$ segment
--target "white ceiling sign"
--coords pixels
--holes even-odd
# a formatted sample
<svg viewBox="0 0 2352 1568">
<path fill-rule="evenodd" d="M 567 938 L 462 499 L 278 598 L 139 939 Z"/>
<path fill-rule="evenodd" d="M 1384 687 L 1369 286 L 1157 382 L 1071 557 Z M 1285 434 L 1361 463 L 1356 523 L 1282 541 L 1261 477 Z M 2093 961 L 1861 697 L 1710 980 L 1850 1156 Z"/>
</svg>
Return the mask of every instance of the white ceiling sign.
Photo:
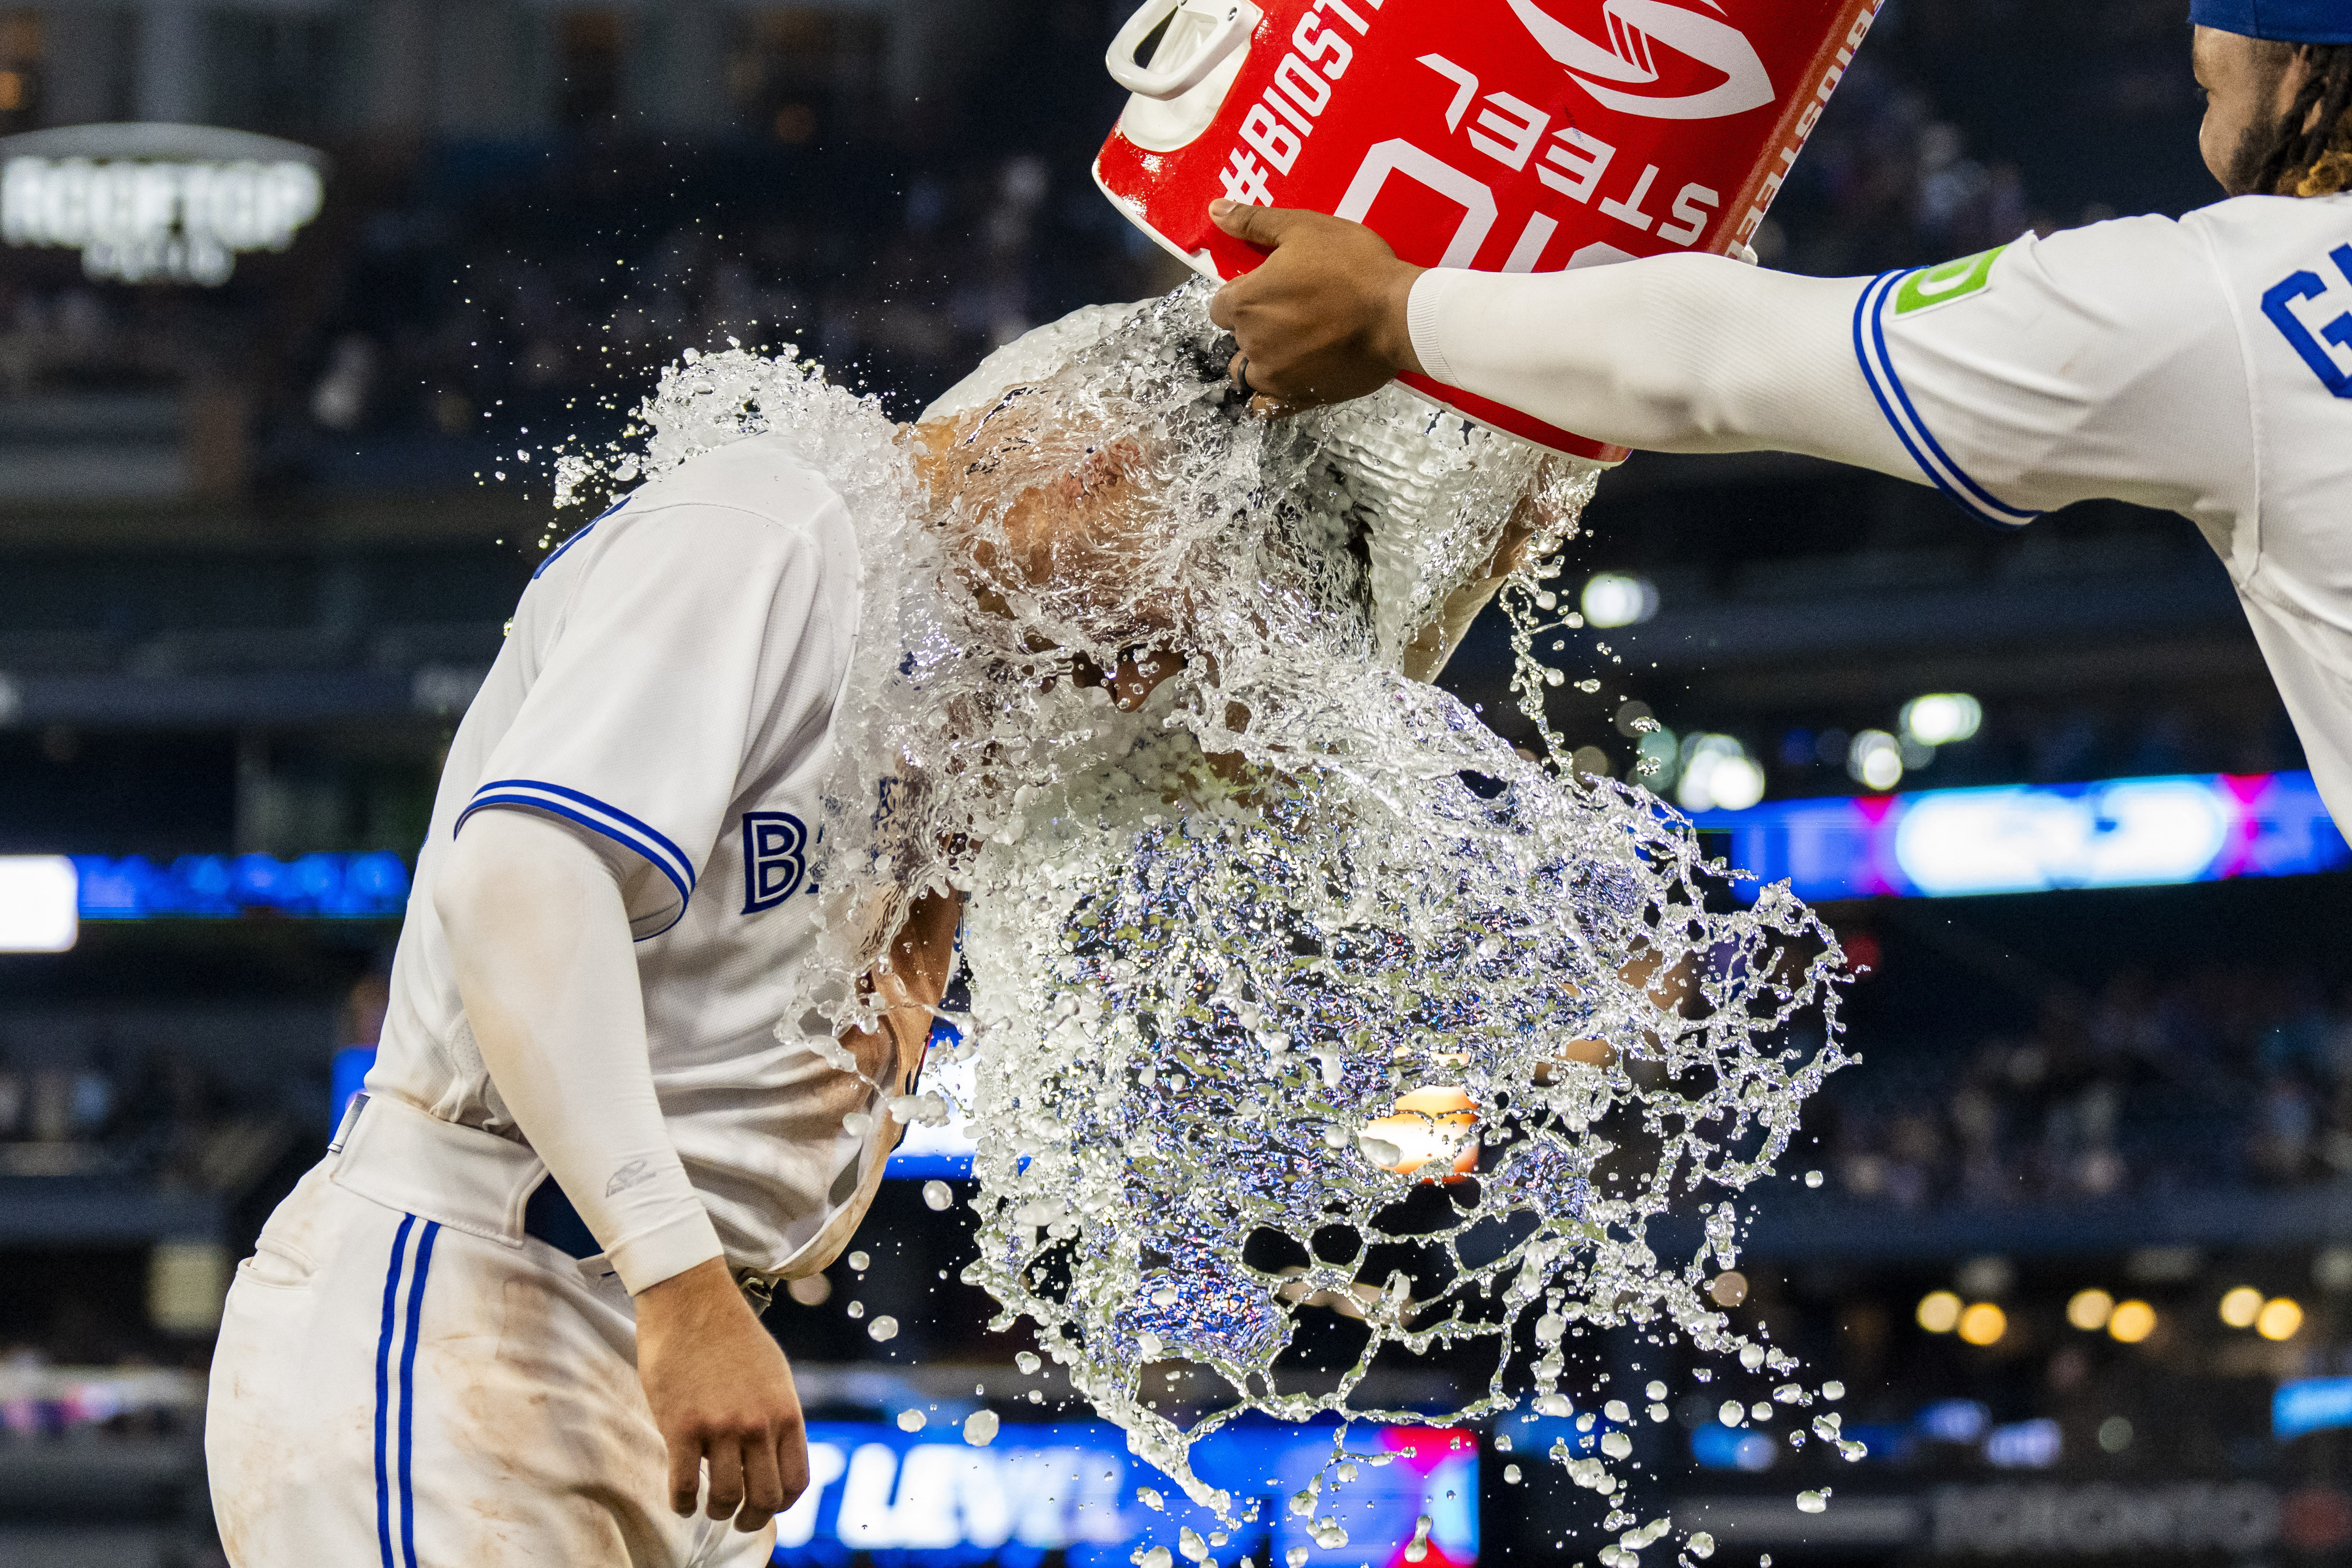
<svg viewBox="0 0 2352 1568">
<path fill-rule="evenodd" d="M 231 277 L 238 252 L 283 251 L 321 208 L 326 159 L 298 143 L 245 132 L 194 125 L 131 123 L 68 127 L 0 139 L 0 239 L 11 246 L 67 247 L 81 250 L 86 273 L 94 279 L 124 282 L 171 281 L 218 286 Z"/>
</svg>

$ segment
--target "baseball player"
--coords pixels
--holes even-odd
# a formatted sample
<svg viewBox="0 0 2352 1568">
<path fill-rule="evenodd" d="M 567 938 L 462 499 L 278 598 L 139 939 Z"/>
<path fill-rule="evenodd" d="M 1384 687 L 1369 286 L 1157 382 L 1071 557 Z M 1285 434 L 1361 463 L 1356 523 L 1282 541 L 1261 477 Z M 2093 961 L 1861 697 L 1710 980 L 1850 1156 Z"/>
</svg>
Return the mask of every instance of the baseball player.
<svg viewBox="0 0 2352 1568">
<path fill-rule="evenodd" d="M 860 1070 L 833 1068 L 820 1021 L 778 1035 L 792 965 L 809 959 L 815 933 L 810 858 L 833 727 L 857 634 L 859 552 L 843 500 L 779 437 L 753 437 L 703 455 L 639 489 L 553 552 L 525 589 L 506 646 L 453 741 L 397 955 L 379 1060 L 324 1160 L 275 1213 L 233 1285 L 214 1363 L 205 1445 L 219 1532 L 233 1565 L 745 1564 L 766 1559 L 773 1518 L 805 1489 L 809 1466 L 789 1366 L 752 1309 L 773 1281 L 821 1269 L 843 1247 L 872 1198 L 896 1131 L 874 1085 L 911 1086 L 950 968 L 960 900 L 921 898 L 873 975 L 886 1026 L 841 1037 Z M 1121 443 L 1076 444 L 1077 471 L 1032 474 L 1003 518 L 1018 560 L 972 566 L 994 588 L 1118 571 L 1118 531 L 1153 524 Z M 1043 330 L 934 405 L 911 447 L 942 500 L 966 481 L 1002 484 L 1003 456 L 1029 450 L 1044 404 L 997 394 L 1120 313 Z M 1544 520 L 1530 500 L 1485 570 L 1455 591 L 1407 657 L 1430 677 Z M 1106 675 L 1121 705 L 1138 704 L 1182 661 L 1145 653 Z"/>
<path fill-rule="evenodd" d="M 1218 295 L 1212 311 L 1239 340 L 1232 373 L 1248 390 L 1301 406 L 1360 395 L 1401 371 L 1417 371 L 1600 439 L 1673 452 L 1782 449 L 1838 459 L 1939 488 L 1972 517 L 2007 530 L 2076 500 L 2103 496 L 2174 510 L 2192 521 L 2223 558 L 2332 812 L 2352 825 L 2352 0 L 2192 0 L 2194 71 L 2209 100 L 2200 142 L 2206 163 L 2231 198 L 2176 221 L 2152 216 L 2102 223 L 1929 268 L 1865 279 L 1820 279 L 1764 272 L 1722 258 L 1685 253 L 1564 273 L 1507 276 L 1409 268 L 1369 230 L 1318 215 L 1216 204 L 1218 223 L 1274 254 Z"/>
<path fill-rule="evenodd" d="M 866 1079 L 898 1088 L 916 1071 L 950 962 L 958 900 L 922 900 L 874 981 L 890 1009 L 886 1028 L 843 1036 L 864 1077 L 827 1066 L 820 1023 L 778 1038 L 785 977 L 814 939 L 809 859 L 832 723 L 857 630 L 859 555 L 843 500 L 776 437 L 750 437 L 646 484 L 548 557 L 524 592 L 506 646 L 453 741 L 398 951 L 380 1058 L 325 1159 L 279 1207 L 234 1282 L 213 1369 L 206 1448 L 220 1538 L 235 1565 L 737 1564 L 766 1561 L 773 1517 L 806 1486 L 807 1457 L 790 1368 L 746 1297 L 830 1261 L 872 1198 L 895 1129 Z"/>
</svg>

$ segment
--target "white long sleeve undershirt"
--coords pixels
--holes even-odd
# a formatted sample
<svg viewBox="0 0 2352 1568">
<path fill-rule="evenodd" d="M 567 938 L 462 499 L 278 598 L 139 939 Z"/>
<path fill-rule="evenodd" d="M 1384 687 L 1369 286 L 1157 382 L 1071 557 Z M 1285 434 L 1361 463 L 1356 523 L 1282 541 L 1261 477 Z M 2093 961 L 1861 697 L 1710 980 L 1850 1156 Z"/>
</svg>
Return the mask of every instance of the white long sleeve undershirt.
<svg viewBox="0 0 2352 1568">
<path fill-rule="evenodd" d="M 468 819 L 434 887 L 435 907 L 446 929 L 466 1016 L 492 1082 L 530 1143 L 602 1246 L 626 1289 L 635 1294 L 723 1253 L 716 1231 L 672 1143 L 656 1095 L 638 972 L 624 897 L 625 879 L 651 871 L 608 843 L 533 813 L 493 808 Z"/>
<path fill-rule="evenodd" d="M 1640 449 L 1691 453 L 1777 450 L 1813 455 L 1926 483 L 1877 407 L 1851 348 L 1852 323 L 1864 279 L 1824 279 L 1766 271 L 1719 256 L 1681 254 L 1549 274 L 1496 274 L 1434 268 L 1415 280 L 1407 319 L 1415 352 L 1429 375 L 1589 437 Z"/>
</svg>

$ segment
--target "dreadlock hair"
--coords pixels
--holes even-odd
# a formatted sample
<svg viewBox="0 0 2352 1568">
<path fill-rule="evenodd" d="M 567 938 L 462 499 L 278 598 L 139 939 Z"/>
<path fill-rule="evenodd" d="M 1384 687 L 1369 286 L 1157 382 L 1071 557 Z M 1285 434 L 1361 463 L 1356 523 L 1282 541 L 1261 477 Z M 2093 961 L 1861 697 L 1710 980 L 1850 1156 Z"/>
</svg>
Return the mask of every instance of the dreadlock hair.
<svg viewBox="0 0 2352 1568">
<path fill-rule="evenodd" d="M 2352 190 L 2352 45 L 2305 46 L 2301 51 L 2313 68 L 2277 131 L 2273 146 L 2261 166 L 2252 188 L 2288 196 L 2315 197 Z"/>
</svg>

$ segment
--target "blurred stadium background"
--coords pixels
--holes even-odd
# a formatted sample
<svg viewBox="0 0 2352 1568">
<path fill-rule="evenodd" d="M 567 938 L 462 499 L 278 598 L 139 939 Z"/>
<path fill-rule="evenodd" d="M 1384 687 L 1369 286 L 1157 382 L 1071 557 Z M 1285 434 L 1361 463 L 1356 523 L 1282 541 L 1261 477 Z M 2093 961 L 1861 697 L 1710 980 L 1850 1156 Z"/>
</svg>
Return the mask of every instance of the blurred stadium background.
<svg viewBox="0 0 2352 1568">
<path fill-rule="evenodd" d="M 547 447 L 610 434 L 660 366 L 687 347 L 794 342 L 907 412 L 1000 342 L 1076 305 L 1140 297 L 1178 280 L 1090 187 L 1087 163 L 1120 105 L 1099 64 L 1119 0 L 677 0 L 598 6 L 525 0 L 57 0 L 0 12 L 0 1563 L 119 1568 L 216 1563 L 200 1455 L 201 1379 L 230 1265 L 326 1138 L 338 1056 L 373 1042 L 396 921 L 444 745 L 551 529 Z M 1857 1464 L 1696 1399 L 1632 1425 L 1652 1489 L 1735 1563 L 2347 1562 L 2352 1537 L 2352 853 L 2322 811 L 2218 563 L 2180 519 L 2080 506 L 2012 539 L 1978 531 L 1930 491 L 1798 458 L 1635 458 L 1602 484 L 1570 583 L 1594 625 L 1551 709 L 1590 770 L 1653 772 L 1738 858 L 1817 897 L 1868 973 L 1853 994 L 1857 1068 L 1823 1096 L 1803 1149 L 1719 1298 L 1847 1386 L 1843 1429 L 1870 1448 Z M 2207 201 L 2179 0 L 1894 0 L 1760 238 L 1769 263 L 1829 274 L 1931 262 L 2051 227 Z M 1113 1566 L 1175 1528 L 1133 1503 L 1128 1459 L 958 1282 L 963 1230 L 894 1181 L 856 1256 L 772 1312 L 820 1422 L 817 1500 L 785 1522 L 787 1562 Z M 1443 1563 L 1587 1553 L 1588 1499 L 1547 1477 L 1547 1426 L 1391 1436 L 1408 1454 L 1328 1567 L 1395 1561 L 1421 1511 Z M 289 147 L 191 136 L 178 156 L 276 160 L 260 219 L 204 243 L 79 232 L 38 184 L 125 146 L 74 126 L 160 121 L 279 138 Z M 1448 679 L 1507 728 L 1507 646 L 1486 626 Z M 1607 1351 L 1620 1385 L 1681 1367 L 1629 1334 Z M 1088 1512 L 1047 1483 L 1095 1458 L 1106 1489 Z M 950 1425 L 986 1405 L 1006 1421 L 992 1449 L 967 1449 Z M 856 1313 L 894 1315 L 898 1337 L 877 1345 Z M 1829 1512 L 1800 1514 L 1795 1492 L 1828 1484 Z M 908 1170 L 953 1175 L 949 1145 Z"/>
</svg>

